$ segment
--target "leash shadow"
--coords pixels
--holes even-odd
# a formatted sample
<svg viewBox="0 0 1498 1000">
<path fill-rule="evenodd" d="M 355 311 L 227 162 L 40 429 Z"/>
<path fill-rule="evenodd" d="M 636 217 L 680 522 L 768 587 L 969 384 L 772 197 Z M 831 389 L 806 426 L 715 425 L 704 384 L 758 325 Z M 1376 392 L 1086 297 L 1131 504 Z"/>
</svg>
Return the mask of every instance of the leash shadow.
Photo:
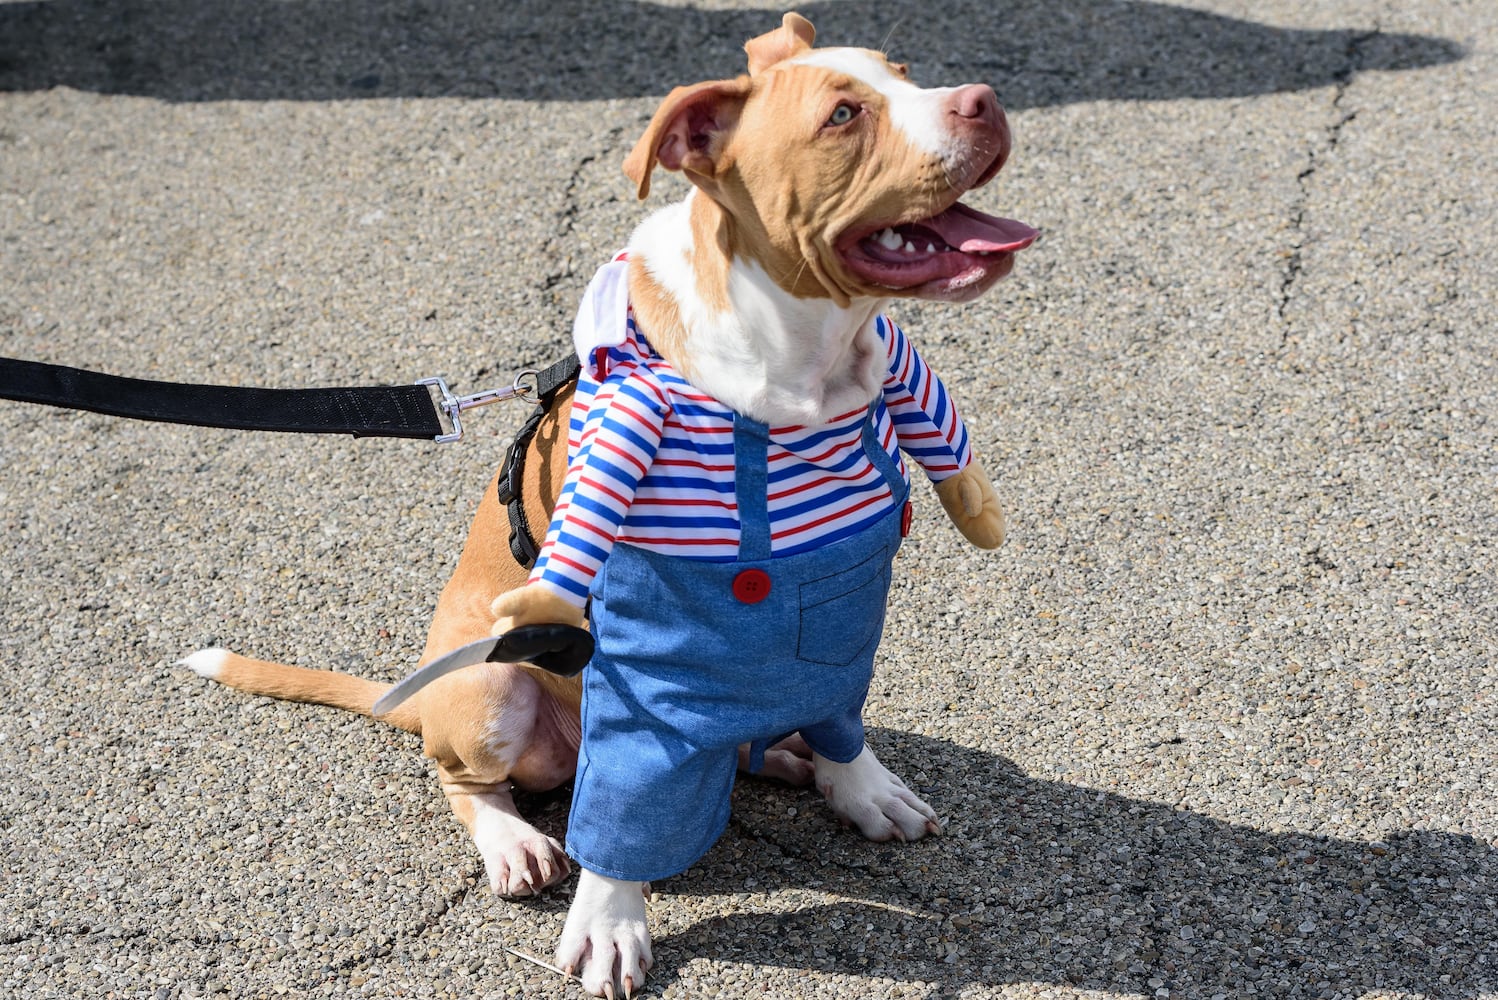
<svg viewBox="0 0 1498 1000">
<path fill-rule="evenodd" d="M 909 733 L 871 733 L 896 771 L 932 774 L 934 787 L 921 789 L 948 824 L 943 836 L 912 845 L 874 845 L 837 828 L 811 791 L 787 791 L 765 782 L 740 782 L 732 830 L 697 868 L 660 886 L 662 892 L 728 894 L 773 890 L 792 901 L 789 908 L 732 912 L 666 934 L 657 940 L 655 984 L 668 984 L 692 955 L 711 954 L 733 961 L 920 982 L 937 987 L 931 996 L 956 997 L 975 985 L 1042 982 L 1069 987 L 1176 996 L 1245 996 L 1293 982 L 1308 996 L 1392 991 L 1468 999 L 1498 989 L 1498 851 L 1471 836 L 1410 829 L 1371 843 L 1293 832 L 1269 832 L 1158 803 L 1029 776 L 1004 757 Z M 744 854 L 758 857 L 746 882 Z"/>
<path fill-rule="evenodd" d="M 36 0 L 0 5 L 0 91 L 36 91 L 60 87 L 181 102 L 220 100 L 336 100 L 401 97 L 447 97 L 571 101 L 659 95 L 680 83 L 729 75 L 742 67 L 742 42 L 771 28 L 777 18 L 770 11 L 714 11 L 625 0 L 600 0 L 563 9 L 545 0 L 463 4 L 431 0 L 295 0 L 272 4 L 217 0 Z M 1451 62 L 1464 56 L 1459 43 L 1435 37 L 1354 29 L 1314 30 L 1287 29 L 1156 2 L 1117 3 L 1112 0 L 960 0 L 933 11 L 908 0 L 819 1 L 800 6 L 828 44 L 883 45 L 927 83 L 988 80 L 1011 110 L 1097 100 L 1156 100 L 1245 96 L 1342 83 L 1364 70 L 1405 70 Z"/>
</svg>

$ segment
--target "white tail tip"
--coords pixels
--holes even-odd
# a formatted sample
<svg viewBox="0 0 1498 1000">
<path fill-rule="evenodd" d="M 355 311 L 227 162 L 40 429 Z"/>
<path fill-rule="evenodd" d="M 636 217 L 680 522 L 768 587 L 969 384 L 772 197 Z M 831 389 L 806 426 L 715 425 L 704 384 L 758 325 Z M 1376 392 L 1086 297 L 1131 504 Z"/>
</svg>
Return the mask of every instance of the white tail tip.
<svg viewBox="0 0 1498 1000">
<path fill-rule="evenodd" d="M 230 654 L 228 650 L 221 648 L 211 648 L 198 651 L 182 659 L 178 663 L 191 669 L 200 676 L 211 679 L 217 679 L 224 663 Z"/>
</svg>

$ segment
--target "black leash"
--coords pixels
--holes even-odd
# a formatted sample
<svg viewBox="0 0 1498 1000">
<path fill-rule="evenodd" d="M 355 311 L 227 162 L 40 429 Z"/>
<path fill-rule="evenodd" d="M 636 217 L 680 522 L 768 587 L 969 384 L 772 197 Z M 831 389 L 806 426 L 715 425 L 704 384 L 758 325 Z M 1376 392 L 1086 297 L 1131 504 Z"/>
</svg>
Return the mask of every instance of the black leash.
<svg viewBox="0 0 1498 1000">
<path fill-rule="evenodd" d="M 119 417 L 227 429 L 299 433 L 334 433 L 365 437 L 411 438 L 450 442 L 462 437 L 461 415 L 465 410 L 509 399 L 533 397 L 538 405 L 512 441 L 497 481 L 499 499 L 508 509 L 511 553 L 521 566 L 531 568 L 540 551 L 524 509 L 522 485 L 526 452 L 544 416 L 551 410 L 558 391 L 577 378 L 581 364 L 571 353 L 542 371 L 524 370 L 516 376 L 511 386 L 457 397 L 441 378 L 428 378 L 405 386 L 298 389 L 272 389 L 164 382 L 118 376 L 44 363 L 0 357 L 0 398 L 86 411 Z"/>
<path fill-rule="evenodd" d="M 129 378 L 39 362 L 0 358 L 0 398 L 152 421 L 254 431 L 351 434 L 356 437 L 386 437 L 452 441 L 462 436 L 461 413 L 467 409 L 536 393 L 535 371 L 520 372 L 511 386 L 458 398 L 440 377 L 401 386 L 276 389 L 176 383 Z"/>
</svg>

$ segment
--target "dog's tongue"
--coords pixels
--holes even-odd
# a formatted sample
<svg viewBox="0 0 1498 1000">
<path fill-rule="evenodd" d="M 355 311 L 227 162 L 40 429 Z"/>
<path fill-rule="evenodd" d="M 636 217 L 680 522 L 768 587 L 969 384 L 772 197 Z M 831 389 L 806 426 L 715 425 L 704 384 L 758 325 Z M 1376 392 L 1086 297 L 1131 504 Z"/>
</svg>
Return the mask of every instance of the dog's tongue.
<svg viewBox="0 0 1498 1000">
<path fill-rule="evenodd" d="M 1017 251 L 1030 245 L 1039 235 L 1037 230 L 1021 222 L 989 215 L 959 203 L 946 211 L 923 222 L 923 225 L 935 231 L 951 247 L 965 253 L 988 253 Z"/>
</svg>

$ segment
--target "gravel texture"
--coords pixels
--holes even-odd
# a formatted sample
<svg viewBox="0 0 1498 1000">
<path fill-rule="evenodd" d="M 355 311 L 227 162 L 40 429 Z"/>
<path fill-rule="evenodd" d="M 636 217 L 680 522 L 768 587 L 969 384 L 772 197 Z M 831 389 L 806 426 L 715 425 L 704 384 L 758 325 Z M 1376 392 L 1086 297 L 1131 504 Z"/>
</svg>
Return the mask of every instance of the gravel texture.
<svg viewBox="0 0 1498 1000">
<path fill-rule="evenodd" d="M 896 314 L 953 387 L 1014 519 L 998 555 L 967 550 L 924 490 L 898 577 L 869 715 L 875 748 L 939 809 L 946 834 L 915 846 L 871 845 L 838 828 L 814 793 L 743 782 L 729 833 L 695 869 L 656 886 L 654 993 L 669 997 L 1498 998 L 1498 564 L 1498 182 L 1498 8 L 1477 0 L 898 3 L 854 0 L 803 7 L 829 43 L 886 45 L 926 83 L 990 80 L 1011 110 L 1014 162 L 975 203 L 1036 223 L 1046 234 L 995 292 L 973 306 L 898 306 Z M 173 663 L 205 644 L 395 679 L 410 666 L 479 494 L 523 412 L 487 410 L 461 445 L 319 439 L 166 427 L 0 402 L 0 589 L 7 624 L 0 651 L 0 994 L 45 997 L 569 997 L 577 988 L 503 950 L 550 955 L 572 887 L 523 904 L 495 899 L 414 738 L 335 711 L 254 699 L 206 683 Z M 739 71 L 738 44 L 779 20 L 771 4 L 312 2 L 0 1 L 0 353 L 139 376 L 277 386 L 396 383 L 439 372 L 469 391 L 561 354 L 580 287 L 641 215 L 617 166 L 669 86 Z M 562 793 L 524 803 L 550 834 L 566 827 Z"/>
</svg>

